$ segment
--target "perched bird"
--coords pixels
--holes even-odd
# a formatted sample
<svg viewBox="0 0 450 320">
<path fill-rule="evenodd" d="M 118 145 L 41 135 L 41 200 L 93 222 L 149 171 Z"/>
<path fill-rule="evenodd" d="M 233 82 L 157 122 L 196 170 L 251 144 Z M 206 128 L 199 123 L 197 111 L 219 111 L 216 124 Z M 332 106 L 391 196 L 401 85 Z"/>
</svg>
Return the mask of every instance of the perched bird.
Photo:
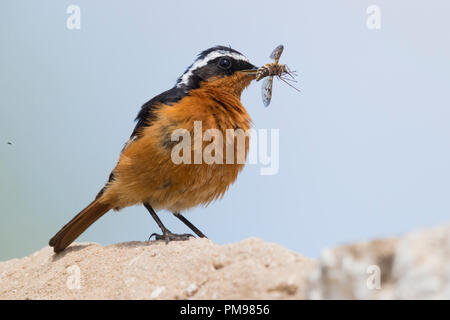
<svg viewBox="0 0 450 320">
<path fill-rule="evenodd" d="M 241 93 L 254 80 L 258 69 L 243 55 L 236 50 L 223 46 L 216 46 L 200 53 L 197 58 L 180 77 L 173 88 L 158 95 L 143 105 L 136 119 L 137 123 L 131 136 L 122 151 L 117 164 L 111 173 L 108 181 L 94 200 L 59 231 L 49 242 L 56 252 L 61 252 L 92 224 L 111 209 L 119 210 L 132 205 L 143 204 L 161 229 L 162 234 L 154 234 L 157 240 L 187 240 L 192 235 L 186 234 L 174 234 L 167 229 L 156 214 L 157 210 L 165 209 L 170 211 L 200 237 L 205 237 L 203 233 L 188 221 L 180 212 L 199 205 L 206 205 L 217 199 L 221 198 L 243 168 L 243 163 L 225 163 L 175 164 L 171 158 L 172 148 L 177 143 L 171 140 L 172 131 L 182 128 L 190 132 L 194 130 L 194 121 L 201 121 L 203 131 L 210 129 L 218 129 L 225 137 L 227 129 L 237 129 L 248 130 L 251 126 L 251 120 L 246 110 L 240 101 Z M 245 158 L 248 151 L 248 143 L 245 147 Z"/>
</svg>

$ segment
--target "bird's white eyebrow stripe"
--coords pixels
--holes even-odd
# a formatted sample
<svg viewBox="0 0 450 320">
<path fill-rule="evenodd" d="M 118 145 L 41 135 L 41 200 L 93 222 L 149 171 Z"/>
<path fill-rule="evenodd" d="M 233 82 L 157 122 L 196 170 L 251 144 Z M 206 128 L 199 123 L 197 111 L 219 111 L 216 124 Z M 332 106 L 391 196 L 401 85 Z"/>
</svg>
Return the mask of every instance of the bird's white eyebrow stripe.
<svg viewBox="0 0 450 320">
<path fill-rule="evenodd" d="M 190 77 L 192 75 L 193 71 L 207 65 L 208 62 L 222 56 L 227 56 L 232 58 L 236 60 L 240 60 L 242 61 L 249 62 L 249 61 L 246 57 L 239 53 L 222 50 L 217 50 L 210 53 L 203 58 L 196 60 L 192 65 L 181 77 L 179 82 L 177 86 L 183 85 L 187 85 Z"/>
</svg>

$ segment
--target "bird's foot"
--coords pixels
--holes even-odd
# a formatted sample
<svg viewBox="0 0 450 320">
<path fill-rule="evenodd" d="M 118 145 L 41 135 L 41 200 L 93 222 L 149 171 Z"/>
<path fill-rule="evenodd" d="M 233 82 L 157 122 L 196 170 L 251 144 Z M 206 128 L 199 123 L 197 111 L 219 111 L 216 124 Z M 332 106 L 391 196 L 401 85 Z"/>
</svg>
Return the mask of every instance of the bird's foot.
<svg viewBox="0 0 450 320">
<path fill-rule="evenodd" d="M 151 234 L 149 238 L 150 241 L 153 236 L 155 237 L 155 240 L 163 240 L 167 243 L 166 244 L 170 241 L 185 241 L 190 239 L 190 237 L 196 238 L 191 234 L 175 234 L 167 230 L 168 231 L 163 231 L 163 235 L 155 233 Z"/>
</svg>

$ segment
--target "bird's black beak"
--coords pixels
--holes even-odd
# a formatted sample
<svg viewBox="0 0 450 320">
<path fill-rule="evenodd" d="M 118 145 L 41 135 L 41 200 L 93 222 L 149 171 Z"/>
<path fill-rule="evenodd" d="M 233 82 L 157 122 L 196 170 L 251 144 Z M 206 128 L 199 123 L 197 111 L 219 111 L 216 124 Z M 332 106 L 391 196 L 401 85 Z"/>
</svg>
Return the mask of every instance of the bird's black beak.
<svg viewBox="0 0 450 320">
<path fill-rule="evenodd" d="M 256 74 L 259 69 L 258 67 L 252 65 L 250 68 L 242 70 L 239 71 L 246 74 L 248 75 L 255 76 L 256 76 Z"/>
</svg>

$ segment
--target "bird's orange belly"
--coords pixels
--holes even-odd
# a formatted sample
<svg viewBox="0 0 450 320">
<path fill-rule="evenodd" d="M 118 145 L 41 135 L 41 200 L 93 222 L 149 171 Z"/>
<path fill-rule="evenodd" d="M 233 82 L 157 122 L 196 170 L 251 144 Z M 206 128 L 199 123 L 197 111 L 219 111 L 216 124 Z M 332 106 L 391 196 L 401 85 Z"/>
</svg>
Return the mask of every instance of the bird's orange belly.
<svg viewBox="0 0 450 320">
<path fill-rule="evenodd" d="M 159 109 L 157 116 L 158 120 L 144 130 L 140 138 L 126 146 L 114 171 L 115 180 L 107 189 L 103 198 L 107 202 L 117 204 L 117 209 L 136 204 L 147 202 L 156 210 L 165 209 L 175 212 L 179 212 L 200 205 L 206 205 L 217 199 L 222 197 L 228 188 L 236 179 L 239 173 L 243 169 L 248 150 L 249 136 L 234 138 L 232 145 L 227 138 L 227 129 L 242 129 L 244 132 L 250 128 L 250 119 L 238 100 L 228 106 L 223 103 L 218 103 L 216 99 L 209 99 L 202 97 L 200 91 L 199 96 L 192 95 L 185 98 L 176 105 Z M 200 146 L 195 143 L 195 123 L 199 120 L 202 124 L 201 134 L 204 135 L 206 130 L 211 129 L 219 130 L 223 138 L 221 147 L 216 149 L 222 161 L 207 162 L 203 155 L 200 162 L 195 162 L 195 153 L 200 148 L 203 153 L 212 142 L 221 140 L 212 139 L 208 141 L 200 140 Z M 190 163 L 173 161 L 173 149 L 177 143 L 172 140 L 172 133 L 178 129 L 184 129 L 190 133 L 191 150 Z M 231 162 L 227 160 L 228 149 L 231 145 L 234 152 L 234 158 Z M 235 116 L 231 116 L 236 109 Z"/>
<path fill-rule="evenodd" d="M 239 173 L 243 168 L 245 164 L 174 164 L 170 159 L 156 169 L 154 165 L 148 164 L 146 170 L 129 169 L 119 171 L 117 179 L 121 187 L 115 190 L 114 185 L 109 188 L 109 194 L 113 194 L 116 199 L 117 207 L 125 207 L 136 204 L 146 202 L 150 203 L 155 210 L 166 209 L 175 212 L 180 212 L 198 205 L 207 205 L 216 199 L 221 198 L 228 188 L 236 179 Z M 141 167 L 134 164 L 134 167 Z"/>
<path fill-rule="evenodd" d="M 207 205 L 216 199 L 221 198 L 228 188 L 236 179 L 240 170 L 243 168 L 243 164 L 234 164 L 230 165 L 224 164 L 209 165 L 205 164 L 197 165 L 193 164 L 189 165 L 181 164 L 174 170 L 175 174 L 171 172 L 166 173 L 167 181 L 157 192 L 152 192 L 152 196 L 147 199 L 155 208 L 162 208 L 167 209 L 173 212 L 180 212 L 198 205 Z"/>
</svg>

